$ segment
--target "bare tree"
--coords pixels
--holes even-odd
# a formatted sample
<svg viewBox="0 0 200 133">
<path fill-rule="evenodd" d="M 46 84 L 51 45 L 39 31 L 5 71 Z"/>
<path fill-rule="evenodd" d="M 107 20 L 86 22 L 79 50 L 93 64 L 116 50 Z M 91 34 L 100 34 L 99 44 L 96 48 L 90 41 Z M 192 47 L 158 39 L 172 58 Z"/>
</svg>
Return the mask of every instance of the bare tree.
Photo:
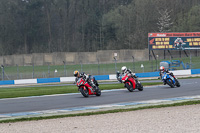
<svg viewBox="0 0 200 133">
<path fill-rule="evenodd" d="M 158 23 L 157 23 L 159 31 L 162 32 L 166 32 L 170 31 L 170 28 L 173 24 L 173 22 L 171 22 L 171 18 L 170 14 L 172 11 L 173 10 L 168 11 L 168 9 L 160 11 L 159 10 L 160 17 L 158 19 Z"/>
</svg>

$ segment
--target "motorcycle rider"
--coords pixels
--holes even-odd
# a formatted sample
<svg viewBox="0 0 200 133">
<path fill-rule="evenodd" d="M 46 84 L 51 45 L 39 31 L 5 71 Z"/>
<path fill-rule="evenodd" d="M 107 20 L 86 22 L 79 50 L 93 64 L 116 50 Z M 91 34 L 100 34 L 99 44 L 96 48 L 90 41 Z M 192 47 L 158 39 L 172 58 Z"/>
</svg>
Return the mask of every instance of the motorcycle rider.
<svg viewBox="0 0 200 133">
<path fill-rule="evenodd" d="M 79 71 L 75 70 L 74 73 L 73 73 L 76 78 L 75 77 L 75 82 L 77 82 L 79 78 L 83 78 L 89 85 L 86 84 L 85 83 L 86 87 L 90 88 L 90 86 L 96 91 L 97 90 L 96 86 L 97 85 L 98 87 L 98 83 L 97 82 L 93 77 L 94 81 L 95 82 L 92 81 L 91 76 L 92 75 L 88 75 L 83 72 L 84 73 L 79 73 Z M 97 84 L 95 85 L 94 82 Z"/>
<path fill-rule="evenodd" d="M 137 87 L 137 83 L 136 79 L 137 77 L 134 72 L 133 74 L 132 72 L 129 68 L 128 70 L 126 66 L 123 66 L 121 69 L 122 75 L 128 74 L 126 75 L 130 76 L 135 79 L 136 83 L 135 86 L 134 84 L 134 89 L 136 84 Z M 126 87 L 125 83 L 124 86 L 125 87 Z"/>
<path fill-rule="evenodd" d="M 122 83 L 121 76 L 126 74 L 130 74 L 128 75 L 134 78 L 138 78 L 134 75 L 136 74 L 134 72 L 133 74 L 129 68 L 128 70 L 126 66 L 123 66 L 121 69 L 121 73 L 122 71 L 121 75 L 119 71 L 116 72 L 116 77 L 119 82 Z"/>
<path fill-rule="evenodd" d="M 129 69 L 128 70 L 126 66 L 124 66 L 122 68 L 121 67 L 122 75 L 126 74 L 130 74 L 131 77 L 136 78 L 136 77 L 135 73 L 131 73 L 133 72 Z"/>
<path fill-rule="evenodd" d="M 182 45 L 184 44 L 183 40 L 181 38 L 177 38 L 174 42 L 175 48 L 182 49 L 183 49 Z"/>
<path fill-rule="evenodd" d="M 174 73 L 170 72 L 162 66 L 160 66 L 159 70 L 160 72 L 159 73 L 160 77 L 158 78 L 162 79 L 162 77 L 165 72 L 170 75 L 173 76 L 173 74 Z M 162 80 L 164 85 L 167 84 L 163 81 L 165 80 Z"/>
</svg>

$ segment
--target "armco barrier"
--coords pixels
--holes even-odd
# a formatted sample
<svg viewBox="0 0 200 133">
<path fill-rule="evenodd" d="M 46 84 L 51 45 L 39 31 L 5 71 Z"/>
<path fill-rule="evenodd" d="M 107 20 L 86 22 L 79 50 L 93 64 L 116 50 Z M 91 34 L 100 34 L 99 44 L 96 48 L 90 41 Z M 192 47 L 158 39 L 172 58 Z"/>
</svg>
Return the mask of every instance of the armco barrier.
<svg viewBox="0 0 200 133">
<path fill-rule="evenodd" d="M 9 80 L 7 81 L 0 81 L 0 85 L 14 85 L 14 80 Z"/>
<path fill-rule="evenodd" d="M 51 83 L 60 82 L 60 78 L 40 78 L 42 79 L 37 79 L 37 83 Z"/>
<path fill-rule="evenodd" d="M 38 79 L 25 79 L 23 80 L 14 80 L 14 84 L 33 84 L 38 83 L 37 80 Z"/>
<path fill-rule="evenodd" d="M 109 77 L 109 75 L 98 75 L 94 76 L 96 80 L 110 80 Z"/>
<path fill-rule="evenodd" d="M 0 85 L 6 85 L 23 84 L 29 84 L 46 83 L 67 82 L 71 82 L 75 81 L 75 77 L 62 77 L 58 78 L 48 78 L 34 79 L 30 79 L 14 80 L 10 80 L 0 81 Z M 185 75 L 200 74 L 200 69 L 193 69 L 189 70 L 184 70 L 170 71 L 174 73 L 174 75 Z M 136 73 L 136 77 L 137 75 L 140 79 L 141 78 L 158 77 L 159 76 L 159 72 L 149 72 L 145 73 Z M 114 80 L 116 79 L 116 75 L 114 74 L 110 75 L 96 75 L 94 76 L 96 80 Z"/>
<path fill-rule="evenodd" d="M 154 77 L 158 77 L 159 76 L 159 72 L 149 72 L 145 73 L 136 73 L 136 76 L 140 77 L 138 78 L 143 78 Z"/>
<path fill-rule="evenodd" d="M 191 70 L 190 69 L 188 70 L 184 70 L 170 71 L 171 73 L 172 71 L 175 76 L 177 75 L 179 76 L 183 75 L 181 76 L 186 75 L 191 75 Z"/>
<path fill-rule="evenodd" d="M 200 69 L 192 69 L 191 72 L 191 74 L 200 74 Z"/>
</svg>

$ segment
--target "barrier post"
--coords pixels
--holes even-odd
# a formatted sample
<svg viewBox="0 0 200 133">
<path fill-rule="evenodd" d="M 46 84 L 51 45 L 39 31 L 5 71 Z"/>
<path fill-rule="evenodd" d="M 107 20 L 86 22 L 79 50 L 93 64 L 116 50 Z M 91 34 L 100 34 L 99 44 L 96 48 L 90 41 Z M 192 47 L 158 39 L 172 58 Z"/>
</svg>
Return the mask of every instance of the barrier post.
<svg viewBox="0 0 200 133">
<path fill-rule="evenodd" d="M 50 65 L 48 63 L 48 76 L 50 79 Z"/>
<path fill-rule="evenodd" d="M 33 62 L 33 67 L 32 78 L 34 78 L 34 64 Z"/>
<path fill-rule="evenodd" d="M 18 64 L 16 64 L 17 68 L 17 79 L 19 79 L 19 71 Z"/>
<path fill-rule="evenodd" d="M 156 67 L 156 71 L 158 71 L 158 64 L 157 63 L 158 63 L 157 59 L 158 61 L 159 55 L 156 55 Z"/>
<path fill-rule="evenodd" d="M 115 57 L 113 57 L 115 62 L 115 72 L 117 72 L 117 68 L 116 63 L 117 61 Z"/>
<path fill-rule="evenodd" d="M 133 62 L 133 71 L 135 74 L 135 65 L 134 60 L 134 56 L 132 56 Z"/>
<path fill-rule="evenodd" d="M 4 67 L 5 66 L 1 65 L 2 71 L 2 82 L 4 79 Z"/>
<path fill-rule="evenodd" d="M 82 69 L 82 61 L 80 61 L 81 67 L 81 72 L 83 72 Z"/>
<path fill-rule="evenodd" d="M 64 75 L 66 78 L 66 63 L 67 62 L 63 61 L 64 65 Z"/>
<path fill-rule="evenodd" d="M 100 75 L 100 70 L 99 59 L 97 59 L 98 63 L 98 75 Z"/>
</svg>

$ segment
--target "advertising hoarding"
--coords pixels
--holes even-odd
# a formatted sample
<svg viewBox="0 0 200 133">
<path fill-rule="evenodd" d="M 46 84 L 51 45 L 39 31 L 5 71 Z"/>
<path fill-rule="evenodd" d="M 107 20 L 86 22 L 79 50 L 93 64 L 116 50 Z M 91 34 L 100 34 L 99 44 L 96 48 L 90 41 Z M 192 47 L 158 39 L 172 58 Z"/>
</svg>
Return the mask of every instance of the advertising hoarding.
<svg viewBox="0 0 200 133">
<path fill-rule="evenodd" d="M 200 32 L 186 32 L 184 33 L 149 33 L 148 36 L 148 42 L 149 50 L 185 50 L 196 49 L 200 49 Z"/>
</svg>

